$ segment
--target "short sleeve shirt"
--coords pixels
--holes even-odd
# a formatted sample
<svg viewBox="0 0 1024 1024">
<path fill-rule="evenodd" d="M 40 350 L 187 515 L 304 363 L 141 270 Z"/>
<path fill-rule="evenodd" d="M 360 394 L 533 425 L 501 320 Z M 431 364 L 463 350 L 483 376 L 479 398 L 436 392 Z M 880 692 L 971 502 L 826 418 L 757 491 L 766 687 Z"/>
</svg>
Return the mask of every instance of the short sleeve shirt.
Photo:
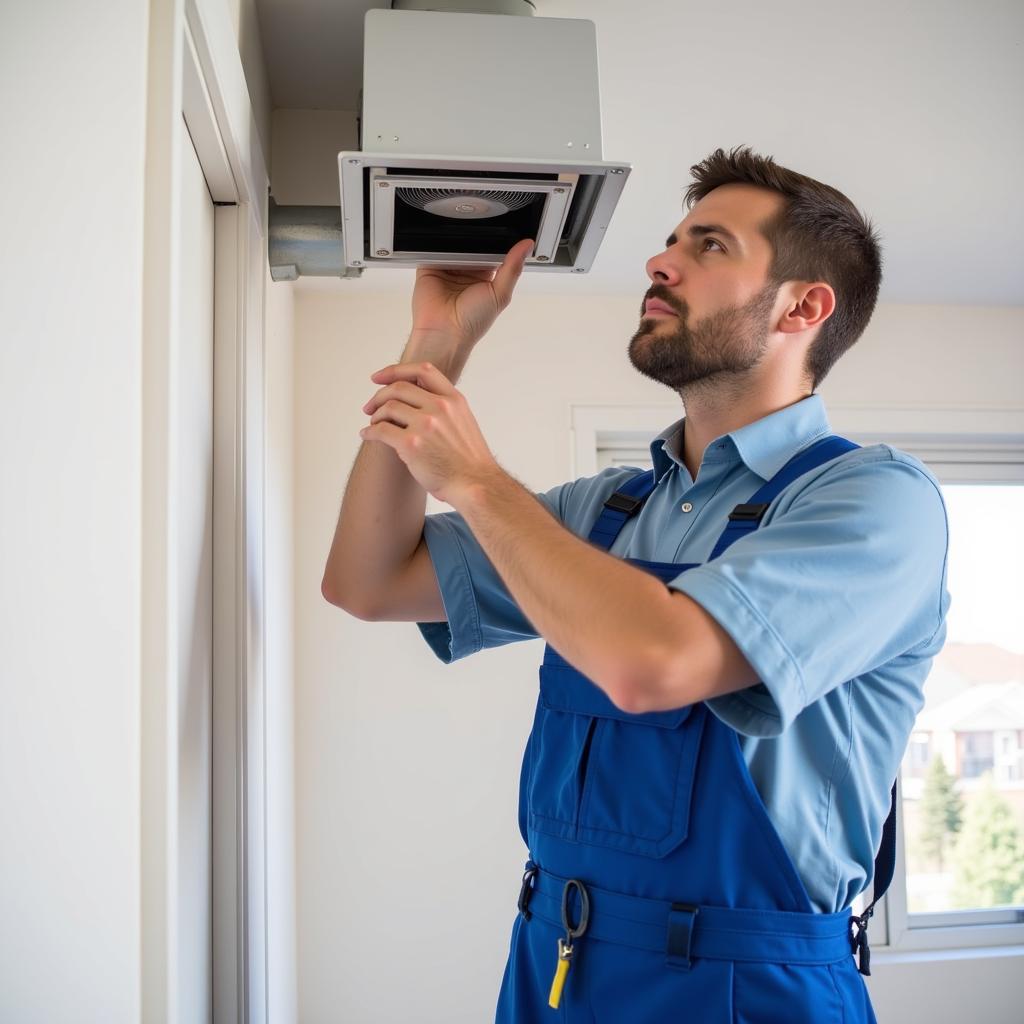
<svg viewBox="0 0 1024 1024">
<path fill-rule="evenodd" d="M 752 780 L 817 909 L 830 913 L 845 908 L 868 884 L 889 805 L 889 792 L 923 697 L 922 685 L 945 637 L 947 521 L 938 482 L 918 460 L 886 445 L 875 445 L 850 452 L 792 482 L 773 500 L 760 525 L 712 562 L 707 561 L 733 507 L 750 499 L 790 458 L 830 432 L 822 400 L 816 394 L 712 441 L 693 480 L 682 461 L 683 418 L 662 432 L 650 445 L 657 484 L 639 514 L 626 521 L 609 554 L 659 562 L 700 563 L 667 584 L 698 602 L 729 634 L 762 680 L 757 686 L 708 701 L 711 711 L 737 732 Z M 487 648 L 537 636 L 463 519 L 455 512 L 426 517 L 424 535 L 437 578 L 448 622 L 418 624 L 423 636 L 440 659 L 449 662 Z M 640 469 L 614 467 L 536 496 L 569 531 L 586 539 L 606 499 Z"/>
</svg>

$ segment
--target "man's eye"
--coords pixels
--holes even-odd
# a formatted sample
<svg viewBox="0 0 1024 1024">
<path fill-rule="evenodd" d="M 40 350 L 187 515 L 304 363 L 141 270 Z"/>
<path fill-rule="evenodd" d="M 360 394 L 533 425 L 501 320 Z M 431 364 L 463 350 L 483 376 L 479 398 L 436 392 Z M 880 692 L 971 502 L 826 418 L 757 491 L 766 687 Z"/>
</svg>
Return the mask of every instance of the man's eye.
<svg viewBox="0 0 1024 1024">
<path fill-rule="evenodd" d="M 703 243 L 702 248 L 703 252 L 705 247 L 710 244 L 718 246 L 719 251 L 725 251 L 721 244 L 716 239 L 710 238 L 706 238 Z"/>
</svg>

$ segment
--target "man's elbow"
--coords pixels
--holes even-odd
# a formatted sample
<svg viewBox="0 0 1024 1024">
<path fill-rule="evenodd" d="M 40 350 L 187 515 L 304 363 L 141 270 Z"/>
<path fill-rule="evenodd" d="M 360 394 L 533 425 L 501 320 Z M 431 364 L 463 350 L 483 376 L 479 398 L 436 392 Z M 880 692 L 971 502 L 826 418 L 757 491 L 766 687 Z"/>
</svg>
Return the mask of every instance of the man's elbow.
<svg viewBox="0 0 1024 1024">
<path fill-rule="evenodd" d="M 321 593 L 323 598 L 330 604 L 336 607 L 346 610 L 346 602 L 339 594 L 331 582 L 326 572 L 322 579 L 321 586 Z"/>
<path fill-rule="evenodd" d="M 620 684 L 614 690 L 609 692 L 609 697 L 618 710 L 627 714 L 635 715 L 645 713 L 650 710 L 642 693 L 633 686 Z"/>
<path fill-rule="evenodd" d="M 645 665 L 638 660 L 632 661 L 619 672 L 607 692 L 613 704 L 620 710 L 628 714 L 643 714 L 651 712 L 670 710 L 691 703 L 684 695 L 686 687 L 680 681 L 677 667 L 672 660 L 654 657 Z"/>
<path fill-rule="evenodd" d="M 340 594 L 331 584 L 326 573 L 321 582 L 321 594 L 328 603 L 363 621 L 375 621 L 372 611 L 368 606 L 353 600 L 351 596 Z"/>
<path fill-rule="evenodd" d="M 635 686 L 620 686 L 611 697 L 612 703 L 621 711 L 627 714 L 638 715 L 670 709 L 648 689 Z"/>
</svg>

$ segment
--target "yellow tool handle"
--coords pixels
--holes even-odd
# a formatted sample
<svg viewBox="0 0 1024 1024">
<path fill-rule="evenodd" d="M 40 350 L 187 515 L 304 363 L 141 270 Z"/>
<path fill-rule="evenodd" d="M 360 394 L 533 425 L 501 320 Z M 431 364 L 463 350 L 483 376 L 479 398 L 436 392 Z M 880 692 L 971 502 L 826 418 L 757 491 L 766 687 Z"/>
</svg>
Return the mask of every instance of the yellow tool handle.
<svg viewBox="0 0 1024 1024">
<path fill-rule="evenodd" d="M 560 956 L 552 983 L 549 998 L 549 1006 L 554 1009 L 558 1009 L 560 1002 L 565 982 L 570 966 L 570 959 L 565 957 Z"/>
</svg>

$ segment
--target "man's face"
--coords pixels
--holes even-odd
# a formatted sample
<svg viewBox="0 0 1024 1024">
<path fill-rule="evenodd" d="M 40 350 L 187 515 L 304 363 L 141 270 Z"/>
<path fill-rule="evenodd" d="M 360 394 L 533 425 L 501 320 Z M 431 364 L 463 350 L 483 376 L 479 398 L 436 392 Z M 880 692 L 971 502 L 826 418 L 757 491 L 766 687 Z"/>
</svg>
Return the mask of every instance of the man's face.
<svg viewBox="0 0 1024 1024">
<path fill-rule="evenodd" d="M 648 261 L 646 269 L 652 282 L 641 308 L 641 325 L 629 343 L 629 356 L 636 370 L 676 390 L 714 376 L 744 373 L 756 366 L 764 354 L 773 326 L 773 311 L 779 287 L 766 283 L 773 250 L 759 227 L 779 210 L 783 197 L 750 185 L 727 185 L 714 190 L 696 204 L 668 240 L 664 252 Z"/>
</svg>

